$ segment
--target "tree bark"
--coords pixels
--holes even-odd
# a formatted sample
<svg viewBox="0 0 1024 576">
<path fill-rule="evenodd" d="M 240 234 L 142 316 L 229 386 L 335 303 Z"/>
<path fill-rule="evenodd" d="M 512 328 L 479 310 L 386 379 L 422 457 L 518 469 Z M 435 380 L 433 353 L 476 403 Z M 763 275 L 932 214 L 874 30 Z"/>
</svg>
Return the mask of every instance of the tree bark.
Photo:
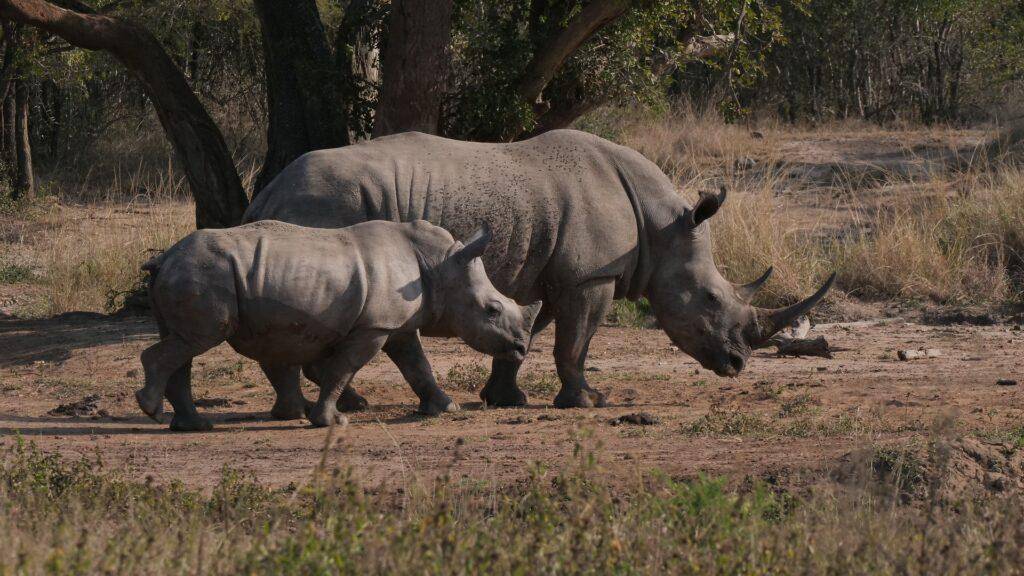
<svg viewBox="0 0 1024 576">
<path fill-rule="evenodd" d="M 9 90 L 3 100 L 4 131 L 3 134 L 3 166 L 5 179 L 11 184 L 12 188 L 16 178 L 16 167 L 17 163 L 16 150 L 17 143 L 16 138 L 16 111 L 14 93 Z"/>
<path fill-rule="evenodd" d="M 550 38 L 537 49 L 526 68 L 518 87 L 519 97 L 531 106 L 538 101 L 544 89 L 554 76 L 567 58 L 598 31 L 624 14 L 631 4 L 632 0 L 591 0 L 576 16 L 572 17 L 564 29 Z"/>
<path fill-rule="evenodd" d="M 27 82 L 19 78 L 15 83 L 14 95 L 15 109 L 15 143 L 16 165 L 15 176 L 13 184 L 13 195 L 15 199 L 27 196 L 31 197 L 35 195 L 34 179 L 31 148 L 29 137 L 29 98 Z"/>
<path fill-rule="evenodd" d="M 286 165 L 299 156 L 312 150 L 343 146 L 349 143 L 341 83 L 315 0 L 297 0 L 287 3 L 276 0 L 255 0 L 254 4 L 261 23 L 269 117 L 266 158 L 257 180 L 254 195 L 272 180 Z"/>
<path fill-rule="evenodd" d="M 373 137 L 408 131 L 417 131 L 434 134 L 439 130 L 442 99 L 446 90 L 450 56 L 452 0 L 394 0 L 389 19 L 388 41 L 382 59 L 382 85 L 374 124 Z"/>
<path fill-rule="evenodd" d="M 63 9 L 43 0 L 0 0 L 0 18 L 34 26 L 56 35 L 75 46 L 86 49 L 107 51 L 129 69 L 141 82 L 145 92 L 153 103 L 161 123 L 185 170 L 196 205 L 196 223 L 199 228 L 232 226 L 238 223 L 247 205 L 247 199 L 237 172 L 221 132 L 193 91 L 182 73 L 157 40 L 147 29 L 126 19 L 84 12 L 89 8 L 76 2 L 75 6 L 83 11 Z"/>
<path fill-rule="evenodd" d="M 376 100 L 376 93 L 379 83 L 380 67 L 380 55 L 373 36 L 375 28 L 378 24 L 376 16 L 376 0 L 352 0 L 346 7 L 342 21 L 339 26 L 334 41 L 334 49 L 338 67 L 342 75 L 342 84 L 350 143 L 369 137 L 372 133 L 373 119 L 372 103 Z"/>
</svg>

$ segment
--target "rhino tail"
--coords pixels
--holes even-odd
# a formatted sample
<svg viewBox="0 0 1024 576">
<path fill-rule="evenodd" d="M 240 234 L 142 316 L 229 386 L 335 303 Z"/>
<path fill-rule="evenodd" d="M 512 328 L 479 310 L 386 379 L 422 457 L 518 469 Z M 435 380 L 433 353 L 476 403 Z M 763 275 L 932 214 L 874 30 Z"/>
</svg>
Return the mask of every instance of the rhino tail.
<svg viewBox="0 0 1024 576">
<path fill-rule="evenodd" d="M 149 273 L 146 282 L 146 290 L 151 312 L 157 323 L 159 332 L 161 337 L 165 337 L 169 332 L 164 319 L 159 310 L 155 297 L 154 288 L 158 274 L 167 253 L 167 251 L 161 251 L 148 260 L 141 266 L 141 270 Z"/>
<path fill-rule="evenodd" d="M 141 266 L 141 270 L 148 272 L 153 276 L 158 272 L 164 259 L 166 251 L 161 251 L 148 260 Z"/>
</svg>

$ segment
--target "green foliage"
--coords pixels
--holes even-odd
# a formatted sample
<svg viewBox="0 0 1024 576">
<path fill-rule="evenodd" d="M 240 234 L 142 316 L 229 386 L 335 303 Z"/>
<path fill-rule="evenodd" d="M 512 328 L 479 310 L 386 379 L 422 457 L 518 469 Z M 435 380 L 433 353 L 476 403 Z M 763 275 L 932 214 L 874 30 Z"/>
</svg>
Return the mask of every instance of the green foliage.
<svg viewBox="0 0 1024 576">
<path fill-rule="evenodd" d="M 740 42 L 727 55 L 728 68 L 735 71 L 723 78 L 725 83 L 749 83 L 761 73 L 762 52 L 782 38 L 778 8 L 774 2 L 741 0 L 648 0 L 637 5 L 602 29 L 570 56 L 546 88 L 541 99 L 546 103 L 537 110 L 518 98 L 517 87 L 535 53 L 544 49 L 548 40 L 558 34 L 585 3 L 579 0 L 563 3 L 518 1 L 462 0 L 456 4 L 452 94 L 446 109 L 446 132 L 458 138 L 493 140 L 509 139 L 543 125 L 553 117 L 574 119 L 580 113 L 606 103 L 628 106 L 663 107 L 670 92 L 679 92 L 678 84 L 687 78 L 672 73 L 694 60 L 685 52 L 692 37 L 734 31 L 742 12 L 744 24 L 741 33 L 758 37 L 756 45 Z M 725 54 L 707 60 L 707 70 L 717 70 Z M 531 11 L 531 5 L 545 8 Z M 721 82 L 708 82 L 716 88 Z"/>
</svg>

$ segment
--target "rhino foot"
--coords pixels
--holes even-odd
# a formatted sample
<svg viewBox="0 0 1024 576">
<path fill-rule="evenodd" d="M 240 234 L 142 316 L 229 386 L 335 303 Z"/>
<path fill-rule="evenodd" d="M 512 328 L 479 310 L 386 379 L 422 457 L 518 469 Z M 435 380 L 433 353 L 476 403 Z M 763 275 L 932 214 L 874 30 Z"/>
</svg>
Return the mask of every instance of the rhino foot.
<svg viewBox="0 0 1024 576">
<path fill-rule="evenodd" d="M 143 412 L 151 418 L 158 421 L 157 417 L 162 413 L 163 407 L 163 396 L 148 386 L 136 391 L 135 396 L 138 403 Z"/>
<path fill-rule="evenodd" d="M 341 426 L 345 426 L 349 423 L 347 417 L 337 411 L 334 405 L 328 405 L 312 404 L 308 411 L 307 416 L 311 423 L 315 427 L 326 427 L 333 424 Z"/>
<path fill-rule="evenodd" d="M 312 403 L 304 401 L 298 403 L 291 401 L 285 402 L 279 398 L 275 403 L 271 410 L 271 415 L 274 419 L 281 420 L 295 420 L 304 418 L 308 410 Z"/>
<path fill-rule="evenodd" d="M 587 388 L 583 388 L 573 392 L 569 392 L 563 387 L 554 400 L 554 406 L 561 409 L 568 408 L 580 408 L 605 407 L 607 403 L 603 394 L 595 390 Z"/>
<path fill-rule="evenodd" d="M 170 423 L 170 428 L 172 431 L 191 432 L 203 432 L 212 430 L 213 426 L 212 422 L 207 418 L 197 415 L 179 415 L 176 412 Z"/>
<path fill-rule="evenodd" d="M 357 392 L 350 386 L 344 389 L 337 403 L 338 410 L 345 412 L 365 411 L 368 407 L 368 401 Z"/>
<path fill-rule="evenodd" d="M 480 395 L 481 399 L 490 407 L 521 407 L 527 405 L 527 395 L 514 384 L 501 386 L 491 385 L 486 386 L 481 390 Z"/>
<path fill-rule="evenodd" d="M 459 405 L 450 399 L 447 395 L 442 394 L 426 400 L 421 401 L 417 410 L 418 414 L 430 416 L 436 416 L 446 412 L 455 412 L 461 409 Z"/>
</svg>

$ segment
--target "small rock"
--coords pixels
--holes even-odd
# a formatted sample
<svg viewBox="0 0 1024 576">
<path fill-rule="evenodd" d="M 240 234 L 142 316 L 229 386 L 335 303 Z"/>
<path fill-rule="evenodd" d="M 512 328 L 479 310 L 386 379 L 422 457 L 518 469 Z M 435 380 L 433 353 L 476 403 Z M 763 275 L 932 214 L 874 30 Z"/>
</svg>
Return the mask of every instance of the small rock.
<svg viewBox="0 0 1024 576">
<path fill-rule="evenodd" d="M 758 131 L 754 131 L 752 132 L 751 133 L 751 137 L 754 139 L 763 139 L 764 137 L 763 133 L 762 133 Z"/>
<path fill-rule="evenodd" d="M 560 418 L 559 417 L 552 414 L 542 414 L 537 417 L 538 422 L 539 421 L 556 421 Z"/>
<path fill-rule="evenodd" d="M 623 415 L 612 419 L 608 422 L 613 426 L 618 426 L 623 424 L 646 425 L 654 425 L 659 423 L 660 421 L 657 417 L 645 412 L 644 412 Z"/>
<path fill-rule="evenodd" d="M 907 361 L 919 359 L 934 358 L 942 356 L 942 352 L 938 349 L 925 349 L 923 350 L 901 350 L 897 351 L 897 357 L 902 361 Z"/>
<path fill-rule="evenodd" d="M 996 383 L 1001 386 L 1015 386 L 1019 383 L 1014 379 L 999 379 Z"/>
<path fill-rule="evenodd" d="M 140 375 L 138 369 L 131 369 L 126 372 L 126 377 L 131 378 L 136 378 Z"/>
<path fill-rule="evenodd" d="M 748 157 L 740 157 L 735 160 L 735 168 L 738 170 L 748 170 L 753 168 L 757 166 L 757 162 L 754 158 Z"/>
<path fill-rule="evenodd" d="M 597 372 L 601 371 L 600 367 L 592 366 L 586 368 L 586 371 L 591 372 Z"/>
</svg>

